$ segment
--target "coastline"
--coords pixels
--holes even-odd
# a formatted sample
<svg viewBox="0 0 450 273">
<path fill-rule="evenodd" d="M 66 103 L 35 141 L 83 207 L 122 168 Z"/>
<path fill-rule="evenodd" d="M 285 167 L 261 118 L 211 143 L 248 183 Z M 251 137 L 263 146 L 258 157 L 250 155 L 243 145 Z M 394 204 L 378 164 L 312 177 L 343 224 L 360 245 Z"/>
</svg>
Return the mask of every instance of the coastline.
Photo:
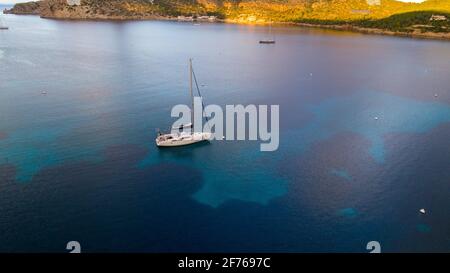
<svg viewBox="0 0 450 273">
<path fill-rule="evenodd" d="M 378 28 L 365 28 L 356 26 L 349 24 L 342 25 L 330 24 L 316 24 L 296 22 L 273 22 L 273 25 L 285 25 L 305 27 L 312 28 L 327 29 L 357 33 L 373 35 L 393 36 L 400 37 L 418 39 L 426 39 L 437 40 L 450 41 L 450 32 L 446 33 L 424 32 L 396 32 Z M 267 25 L 271 23 L 266 22 L 248 23 L 239 21 L 231 19 L 226 19 L 224 20 L 220 20 L 224 23 L 236 24 L 249 25 Z"/>
<path fill-rule="evenodd" d="M 395 36 L 400 37 L 418 39 L 428 39 L 435 40 L 450 41 L 450 33 L 421 32 L 396 32 L 383 29 L 375 28 L 366 28 L 350 25 L 326 25 L 303 23 L 292 23 L 295 25 L 306 27 L 318 28 L 325 29 L 330 29 L 342 31 L 347 31 L 357 33 L 367 34 L 372 35 Z"/>
<path fill-rule="evenodd" d="M 446 33 L 426 32 L 398 32 L 377 28 L 368 28 L 360 27 L 349 24 L 342 25 L 330 24 L 317 24 L 297 22 L 273 22 L 274 25 L 278 25 L 295 26 L 312 28 L 327 29 L 374 35 L 392 36 L 419 39 L 439 40 L 444 41 L 450 41 L 450 32 Z M 13 12 L 10 10 L 4 10 L 4 14 L 23 15 L 37 15 L 44 19 L 77 21 L 144 21 L 148 20 L 163 21 L 180 21 L 175 17 L 157 15 L 133 16 L 114 16 L 110 15 L 100 16 L 98 14 L 95 16 L 67 16 L 67 13 L 63 16 L 48 16 L 33 12 Z M 245 25 L 267 25 L 271 23 L 266 21 L 254 22 L 249 22 L 233 19 L 216 19 L 213 23 L 219 23 Z M 206 23 L 212 23 L 208 21 L 200 21 Z"/>
</svg>

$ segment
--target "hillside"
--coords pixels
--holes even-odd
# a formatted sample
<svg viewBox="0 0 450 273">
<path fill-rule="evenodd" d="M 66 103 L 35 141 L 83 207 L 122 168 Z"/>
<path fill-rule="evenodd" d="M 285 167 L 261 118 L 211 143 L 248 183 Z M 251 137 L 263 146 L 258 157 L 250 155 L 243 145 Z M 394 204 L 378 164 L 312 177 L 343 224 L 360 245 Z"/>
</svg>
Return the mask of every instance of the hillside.
<svg viewBox="0 0 450 273">
<path fill-rule="evenodd" d="M 398 2 L 394 0 L 381 0 L 381 5 L 369 5 L 366 0 L 81 0 L 81 6 L 69 6 L 65 0 L 43 0 L 37 3 L 18 4 L 8 12 L 18 14 L 39 14 L 43 17 L 50 18 L 79 19 L 172 19 L 179 15 L 188 16 L 214 15 L 218 18 L 227 22 L 248 23 L 286 22 L 293 23 L 321 25 L 349 25 L 354 27 L 383 29 L 395 32 L 419 33 L 432 32 L 450 33 L 449 19 L 439 22 L 430 21 L 431 15 L 443 15 L 450 19 L 450 1 L 444 0 L 429 0 L 420 4 Z"/>
<path fill-rule="evenodd" d="M 266 21 L 289 22 L 305 20 L 351 21 L 365 19 L 376 19 L 385 18 L 395 14 L 408 12 L 436 10 L 450 12 L 450 1 L 444 0 L 429 0 L 421 4 L 404 3 L 392 0 L 382 0 L 380 5 L 369 5 L 366 0 L 81 0 L 81 6 L 68 6 L 66 0 L 43 0 L 38 3 L 34 2 L 16 5 L 10 13 L 39 13 L 45 17 L 84 17 L 88 18 L 105 17 L 145 17 L 153 15 L 160 16 L 199 15 L 214 14 L 221 18 L 245 22 L 262 22 Z"/>
<path fill-rule="evenodd" d="M 15 5 L 14 6 L 11 10 L 5 10 L 4 13 L 24 14 L 36 14 L 36 15 L 40 14 L 40 2 L 30 2 L 26 3 L 19 3 Z"/>
</svg>

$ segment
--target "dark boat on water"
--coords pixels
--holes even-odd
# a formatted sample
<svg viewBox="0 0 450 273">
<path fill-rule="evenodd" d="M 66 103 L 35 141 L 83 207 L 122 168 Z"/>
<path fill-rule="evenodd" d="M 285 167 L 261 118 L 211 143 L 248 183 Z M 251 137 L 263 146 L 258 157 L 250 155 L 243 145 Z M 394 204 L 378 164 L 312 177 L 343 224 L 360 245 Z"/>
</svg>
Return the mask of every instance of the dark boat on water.
<svg viewBox="0 0 450 273">
<path fill-rule="evenodd" d="M 259 41 L 260 44 L 275 44 L 275 39 L 273 38 L 267 38 L 269 39 L 264 39 Z M 272 23 L 270 23 L 269 28 L 269 37 L 273 37 L 272 32 Z"/>
</svg>

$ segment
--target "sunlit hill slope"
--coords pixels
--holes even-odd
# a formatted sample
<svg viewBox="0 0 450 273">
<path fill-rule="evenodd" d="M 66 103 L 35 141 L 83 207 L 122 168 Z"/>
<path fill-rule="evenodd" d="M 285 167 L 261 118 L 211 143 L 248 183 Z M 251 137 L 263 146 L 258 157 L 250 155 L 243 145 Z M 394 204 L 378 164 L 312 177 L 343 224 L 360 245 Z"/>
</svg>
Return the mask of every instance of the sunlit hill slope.
<svg viewBox="0 0 450 273">
<path fill-rule="evenodd" d="M 351 25 L 357 27 L 386 29 L 391 31 L 404 32 L 450 32 L 450 0 L 429 0 L 420 4 L 399 2 L 394 0 L 380 0 L 380 5 L 375 4 L 369 5 L 367 0 L 81 0 L 81 6 L 69 6 L 66 0 L 43 0 L 36 4 L 26 3 L 17 5 L 8 12 L 19 14 L 35 13 L 44 17 L 55 18 L 80 19 L 129 19 L 174 18 L 181 15 L 188 16 L 215 15 L 219 19 L 232 22 L 247 23 L 287 22 L 316 24 L 323 25 Z M 446 16 L 447 20 L 429 20 L 434 15 Z"/>
</svg>

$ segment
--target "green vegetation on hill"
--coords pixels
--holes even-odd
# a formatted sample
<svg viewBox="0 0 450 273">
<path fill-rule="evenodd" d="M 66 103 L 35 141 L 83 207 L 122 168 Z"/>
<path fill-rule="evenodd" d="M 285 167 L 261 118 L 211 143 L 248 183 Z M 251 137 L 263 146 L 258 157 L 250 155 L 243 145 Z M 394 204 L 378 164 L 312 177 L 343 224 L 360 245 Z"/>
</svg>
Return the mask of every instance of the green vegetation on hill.
<svg viewBox="0 0 450 273">
<path fill-rule="evenodd" d="M 430 18 L 434 15 L 443 15 L 450 19 L 450 13 L 445 13 L 437 11 L 416 11 L 406 13 L 396 14 L 386 18 L 375 20 L 364 20 L 356 23 L 356 25 L 363 27 L 369 28 L 373 28 L 386 29 L 391 31 L 400 32 L 411 32 L 415 30 L 419 30 L 423 32 L 429 31 L 432 32 L 450 32 L 450 20 L 440 21 L 430 21 Z"/>
</svg>

